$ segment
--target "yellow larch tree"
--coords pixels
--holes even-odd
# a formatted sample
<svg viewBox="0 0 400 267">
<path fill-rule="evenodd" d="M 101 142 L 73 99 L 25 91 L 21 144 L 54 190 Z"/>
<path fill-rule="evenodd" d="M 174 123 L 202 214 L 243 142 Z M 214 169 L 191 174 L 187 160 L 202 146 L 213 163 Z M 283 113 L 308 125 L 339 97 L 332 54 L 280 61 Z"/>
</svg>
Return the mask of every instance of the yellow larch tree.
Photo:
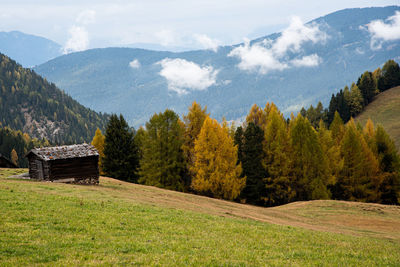
<svg viewBox="0 0 400 267">
<path fill-rule="evenodd" d="M 104 156 L 104 150 L 105 136 L 104 136 L 99 128 L 98 127 L 91 143 L 97 150 L 99 154 L 99 170 L 101 175 L 103 175 L 104 174 L 102 168 L 102 163 Z"/>
<path fill-rule="evenodd" d="M 218 198 L 233 200 L 238 196 L 245 185 L 246 177 L 240 178 L 242 170 L 241 164 L 237 164 L 237 148 L 234 144 L 233 140 L 229 135 L 227 129 L 223 127 L 215 120 L 207 117 L 195 142 L 194 164 L 191 168 L 191 172 L 195 174 L 192 181 L 192 188 L 196 191 L 200 193 Z"/>
<path fill-rule="evenodd" d="M 257 126 L 259 126 L 263 130 L 266 124 L 266 114 L 258 105 L 254 104 L 251 108 L 246 118 L 246 125 L 247 125 L 252 122 Z"/>
<path fill-rule="evenodd" d="M 183 116 L 183 121 L 184 125 L 183 126 L 184 132 L 182 149 L 184 154 L 185 161 L 187 162 L 188 170 L 189 168 L 189 174 L 185 176 L 184 181 L 185 179 L 185 186 L 188 190 L 191 184 L 191 180 L 194 174 L 190 172 L 190 171 L 194 164 L 194 151 L 195 141 L 199 134 L 203 125 L 204 121 L 208 115 L 206 106 L 203 110 L 198 103 L 194 101 L 190 107 L 188 114 Z"/>
<path fill-rule="evenodd" d="M 11 154 L 11 162 L 14 163 L 17 167 L 18 165 L 18 157 L 17 153 L 15 149 L 12 149 Z"/>
</svg>

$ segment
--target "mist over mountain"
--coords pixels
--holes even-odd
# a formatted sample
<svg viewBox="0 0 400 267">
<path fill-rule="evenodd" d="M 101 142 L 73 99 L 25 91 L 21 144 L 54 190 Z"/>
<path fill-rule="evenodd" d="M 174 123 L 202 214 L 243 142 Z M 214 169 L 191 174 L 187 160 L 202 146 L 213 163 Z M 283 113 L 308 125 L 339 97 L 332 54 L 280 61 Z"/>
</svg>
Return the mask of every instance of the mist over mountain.
<svg viewBox="0 0 400 267">
<path fill-rule="evenodd" d="M 57 57 L 61 55 L 62 53 L 61 45 L 55 42 L 45 38 L 16 31 L 9 32 L 0 32 L 0 52 L 12 58 L 25 67 L 33 67 L 37 65 L 41 64 L 49 60 Z"/>
<path fill-rule="evenodd" d="M 153 113 L 170 108 L 181 114 L 187 112 L 187 107 L 195 100 L 202 105 L 207 105 L 212 116 L 220 119 L 223 115 L 229 120 L 235 120 L 243 117 L 254 103 L 264 106 L 267 101 L 274 101 L 286 115 L 299 111 L 302 106 L 307 106 L 322 100 L 325 107 L 332 93 L 354 81 L 366 70 L 373 70 L 389 59 L 399 59 L 400 51 L 399 38 L 391 38 L 391 27 L 396 27 L 400 7 L 393 6 L 382 8 L 345 9 L 303 24 L 297 17 L 293 19 L 289 27 L 282 32 L 266 36 L 240 44 L 231 46 L 217 47 L 210 43 L 210 49 L 173 53 L 130 48 L 115 48 L 93 49 L 61 56 L 34 68 L 37 72 L 61 88 L 84 105 L 96 111 L 122 113 L 133 126 L 143 125 Z"/>
</svg>

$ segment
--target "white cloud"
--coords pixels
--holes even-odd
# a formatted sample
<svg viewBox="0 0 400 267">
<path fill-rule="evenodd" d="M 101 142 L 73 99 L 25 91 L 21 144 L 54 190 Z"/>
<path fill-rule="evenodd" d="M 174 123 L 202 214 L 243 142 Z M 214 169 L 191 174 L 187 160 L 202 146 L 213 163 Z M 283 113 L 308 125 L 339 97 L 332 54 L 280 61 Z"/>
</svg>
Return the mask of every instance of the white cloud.
<svg viewBox="0 0 400 267">
<path fill-rule="evenodd" d="M 311 54 L 313 55 L 305 56 L 299 59 L 295 59 L 291 61 L 292 65 L 296 67 L 314 67 L 319 65 L 322 60 L 317 54 Z"/>
<path fill-rule="evenodd" d="M 78 15 L 76 19 L 77 24 L 72 26 L 69 30 L 69 38 L 63 48 L 63 53 L 66 54 L 73 52 L 81 51 L 87 49 L 89 45 L 89 35 L 86 26 L 90 24 L 95 22 L 95 11 L 91 10 L 85 10 Z"/>
<path fill-rule="evenodd" d="M 237 57 L 241 60 L 238 66 L 241 70 L 253 71 L 257 71 L 262 74 L 266 74 L 270 71 L 277 70 L 283 70 L 292 66 L 299 67 L 310 67 L 317 66 L 321 61 L 320 57 L 317 54 L 307 55 L 299 59 L 289 60 L 288 57 L 288 52 L 297 53 L 301 52 L 302 44 L 309 42 L 314 43 L 325 42 L 327 38 L 327 34 L 319 29 L 319 26 L 314 24 L 308 25 L 304 25 L 300 19 L 296 17 L 294 17 L 289 27 L 282 32 L 281 36 L 274 41 L 265 39 L 261 42 L 251 45 L 247 39 L 244 45 L 235 48 L 227 55 Z"/>
<path fill-rule="evenodd" d="M 88 33 L 85 28 L 77 26 L 72 26 L 69 31 L 70 38 L 67 41 L 63 48 L 63 53 L 66 54 L 73 52 L 80 51 L 87 49 L 87 48 L 89 44 L 89 40 Z"/>
<path fill-rule="evenodd" d="M 388 23 L 383 22 L 385 21 L 379 20 L 371 21 L 367 26 L 368 30 L 371 34 L 371 49 L 380 49 L 384 41 L 391 41 L 400 39 L 400 12 L 396 11 L 394 15 L 387 18 Z"/>
<path fill-rule="evenodd" d="M 315 43 L 322 42 L 326 41 L 327 37 L 326 33 L 320 30 L 318 25 L 310 24 L 312 25 L 304 25 L 300 18 L 296 17 L 293 17 L 290 24 L 288 28 L 283 31 L 281 35 L 272 46 L 272 50 L 279 56 L 283 55 L 289 51 L 296 52 L 300 51 L 302 45 L 306 42 L 310 42 Z"/>
<path fill-rule="evenodd" d="M 206 35 L 204 34 L 194 34 L 193 36 L 194 38 L 203 48 L 213 50 L 211 51 L 217 52 L 218 48 L 221 43 L 220 41 L 216 39 L 212 39 Z"/>
<path fill-rule="evenodd" d="M 138 59 L 133 59 L 135 60 L 132 60 L 129 64 L 130 67 L 136 69 L 140 68 L 141 65 Z"/>
<path fill-rule="evenodd" d="M 240 69 L 248 71 L 258 71 L 262 74 L 266 74 L 268 72 L 272 70 L 282 70 L 288 68 L 288 65 L 279 61 L 273 53 L 273 51 L 264 47 L 259 44 L 250 45 L 249 41 L 247 39 L 244 45 L 236 48 L 231 51 L 227 56 L 234 56 L 240 58 L 241 62 L 237 65 Z"/>
<path fill-rule="evenodd" d="M 212 85 L 216 84 L 216 77 L 218 73 L 218 70 L 214 70 L 212 66 L 201 66 L 193 62 L 178 58 L 176 59 L 166 58 L 156 64 L 161 64 L 162 69 L 159 74 L 164 77 L 167 81 L 169 90 L 174 91 L 178 93 L 178 95 L 187 94 L 191 90 L 205 90 Z"/>
</svg>

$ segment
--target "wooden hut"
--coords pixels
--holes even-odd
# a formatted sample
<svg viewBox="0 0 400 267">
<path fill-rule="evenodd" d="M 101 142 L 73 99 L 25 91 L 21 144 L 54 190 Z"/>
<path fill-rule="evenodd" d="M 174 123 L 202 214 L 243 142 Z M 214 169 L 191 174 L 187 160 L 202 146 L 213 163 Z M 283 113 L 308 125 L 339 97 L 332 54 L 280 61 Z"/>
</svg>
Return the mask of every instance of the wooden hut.
<svg viewBox="0 0 400 267">
<path fill-rule="evenodd" d="M 97 150 L 92 145 L 86 144 L 79 144 L 76 145 L 39 148 L 33 149 L 25 156 L 28 158 L 29 168 L 29 174 L 31 179 L 44 180 L 56 182 L 60 182 L 82 184 L 99 184 L 99 170 L 98 165 L 99 155 Z"/>
<path fill-rule="evenodd" d="M 18 168 L 18 166 L 16 165 L 8 159 L 1 154 L 0 155 L 0 167 L 3 168 Z"/>
</svg>

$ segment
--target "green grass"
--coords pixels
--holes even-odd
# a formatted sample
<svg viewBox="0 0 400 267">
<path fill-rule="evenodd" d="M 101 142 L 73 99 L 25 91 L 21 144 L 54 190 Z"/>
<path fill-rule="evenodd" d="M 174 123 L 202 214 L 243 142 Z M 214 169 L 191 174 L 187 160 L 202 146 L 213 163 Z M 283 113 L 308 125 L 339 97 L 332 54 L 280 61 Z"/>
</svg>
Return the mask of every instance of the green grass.
<svg viewBox="0 0 400 267">
<path fill-rule="evenodd" d="M 381 93 L 375 98 L 373 102 L 368 105 L 362 113 L 355 118 L 355 122 L 360 122 L 364 126 L 369 117 L 375 124 L 381 124 L 389 134 L 394 140 L 399 151 L 400 151 L 400 87 L 396 87 L 389 90 L 385 91 Z"/>
<path fill-rule="evenodd" d="M 248 266 L 352 266 L 400 266 L 400 242 L 396 240 L 355 236 L 313 231 L 287 226 L 280 226 L 247 219 L 230 218 L 136 202 L 110 193 L 115 185 L 102 185 L 97 187 L 47 183 L 7 179 L 0 175 L 0 266 L 16 266 L 27 265 L 31 266 L 112 265 L 147 265 Z"/>
</svg>

